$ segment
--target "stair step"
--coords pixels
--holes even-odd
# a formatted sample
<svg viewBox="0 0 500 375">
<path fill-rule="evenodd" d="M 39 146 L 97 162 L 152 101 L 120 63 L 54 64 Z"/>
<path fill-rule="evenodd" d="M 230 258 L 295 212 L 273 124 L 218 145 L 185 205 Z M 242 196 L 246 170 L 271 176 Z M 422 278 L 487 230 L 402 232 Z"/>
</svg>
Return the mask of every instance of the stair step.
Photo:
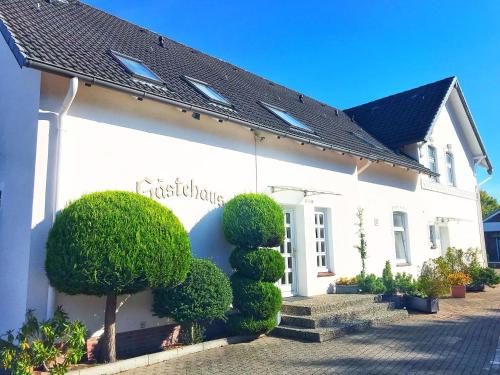
<svg viewBox="0 0 500 375">
<path fill-rule="evenodd" d="M 375 314 L 379 312 L 390 312 L 394 311 L 394 304 L 390 303 L 372 303 L 368 304 L 362 304 L 358 306 L 348 306 L 333 312 L 302 316 L 282 314 L 281 321 L 284 325 L 299 327 L 310 328 L 331 327 L 338 323 L 348 323 L 357 320 L 368 320 Z"/>
<path fill-rule="evenodd" d="M 390 311 L 379 312 L 373 315 L 371 319 L 357 320 L 347 323 L 337 323 L 329 327 L 311 328 L 297 327 L 286 325 L 281 325 L 277 327 L 272 331 L 272 335 L 301 340 L 315 342 L 320 342 L 329 341 L 347 334 L 357 332 L 361 332 L 374 326 L 394 322 L 405 319 L 408 315 L 407 310 L 388 310 Z"/>
<path fill-rule="evenodd" d="M 308 298 L 300 297 L 290 298 L 283 301 L 281 312 L 286 315 L 307 316 L 337 311 L 351 306 L 355 306 L 372 304 L 378 297 L 374 295 L 336 294 L 329 294 Z"/>
</svg>

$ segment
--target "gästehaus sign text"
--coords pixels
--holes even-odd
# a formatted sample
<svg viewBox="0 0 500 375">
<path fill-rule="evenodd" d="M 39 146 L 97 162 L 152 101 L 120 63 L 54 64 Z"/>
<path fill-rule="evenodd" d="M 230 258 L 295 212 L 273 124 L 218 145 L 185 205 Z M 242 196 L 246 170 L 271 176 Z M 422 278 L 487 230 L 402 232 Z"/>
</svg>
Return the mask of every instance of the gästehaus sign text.
<svg viewBox="0 0 500 375">
<path fill-rule="evenodd" d="M 184 182 L 178 176 L 172 183 L 159 178 L 155 179 L 146 177 L 146 178 L 136 182 L 136 192 L 154 199 L 164 199 L 174 197 L 196 199 L 202 200 L 221 207 L 224 205 L 224 197 L 216 192 L 197 185 L 193 178 L 188 182 Z"/>
</svg>

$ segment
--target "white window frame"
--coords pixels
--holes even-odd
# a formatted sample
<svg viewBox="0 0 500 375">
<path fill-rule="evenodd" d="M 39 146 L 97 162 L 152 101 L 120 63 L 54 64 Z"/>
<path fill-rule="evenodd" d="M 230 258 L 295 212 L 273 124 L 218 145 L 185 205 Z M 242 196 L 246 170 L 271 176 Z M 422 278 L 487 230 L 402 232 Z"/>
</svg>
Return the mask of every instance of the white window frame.
<svg viewBox="0 0 500 375">
<path fill-rule="evenodd" d="M 329 223 L 330 219 L 328 210 L 323 208 L 315 208 L 314 213 L 314 246 L 315 262 L 318 272 L 329 272 L 330 268 L 330 264 L 329 259 L 330 253 L 329 238 L 330 240 L 329 227 Z M 323 218 L 323 222 L 321 225 L 319 218 L 321 215 Z M 321 251 L 321 246 L 322 242 L 324 247 L 324 251 Z M 323 237 L 321 237 L 321 228 L 323 231 Z"/>
<path fill-rule="evenodd" d="M 439 166 L 438 159 L 437 148 L 431 145 L 428 145 L 427 148 L 428 153 L 427 151 L 428 166 L 430 170 L 436 173 L 439 173 Z M 439 177 L 437 176 L 431 176 L 430 179 L 435 182 L 439 182 Z M 433 159 L 434 164 L 434 168 L 431 167 L 431 159 Z"/>
<path fill-rule="evenodd" d="M 395 209 L 392 213 L 393 233 L 393 237 L 394 249 L 396 260 L 397 265 L 411 265 L 410 256 L 409 240 L 408 227 L 408 216 L 406 211 Z M 405 253 L 405 259 L 398 258 L 396 246 L 396 232 L 403 232 L 403 238 L 405 249 L 404 247 Z M 403 227 L 394 225 L 394 216 L 398 214 L 402 215 Z"/>
<path fill-rule="evenodd" d="M 447 151 L 445 155 L 445 159 L 447 172 L 447 182 L 449 186 L 456 186 L 455 164 L 453 152 Z"/>
</svg>

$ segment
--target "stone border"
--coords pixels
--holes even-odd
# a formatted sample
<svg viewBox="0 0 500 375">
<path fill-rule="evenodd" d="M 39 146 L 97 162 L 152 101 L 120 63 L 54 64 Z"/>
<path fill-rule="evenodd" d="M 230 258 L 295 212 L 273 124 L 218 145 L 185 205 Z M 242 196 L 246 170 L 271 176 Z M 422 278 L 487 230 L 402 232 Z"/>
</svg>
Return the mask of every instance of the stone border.
<svg viewBox="0 0 500 375">
<path fill-rule="evenodd" d="M 252 341 L 259 336 L 236 336 L 234 337 L 224 338 L 187 346 L 179 347 L 175 349 L 154 353 L 106 364 L 70 371 L 66 374 L 71 375 L 104 375 L 113 374 L 141 367 L 148 366 L 184 356 L 189 354 L 196 353 L 233 344 Z"/>
</svg>

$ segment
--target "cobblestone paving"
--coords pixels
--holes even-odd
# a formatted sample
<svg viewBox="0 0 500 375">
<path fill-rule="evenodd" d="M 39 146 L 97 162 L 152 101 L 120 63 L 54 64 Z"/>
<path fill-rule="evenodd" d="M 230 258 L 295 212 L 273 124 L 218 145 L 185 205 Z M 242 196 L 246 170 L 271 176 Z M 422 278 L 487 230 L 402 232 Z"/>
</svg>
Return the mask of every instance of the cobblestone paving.
<svg viewBox="0 0 500 375">
<path fill-rule="evenodd" d="M 469 293 L 466 299 L 441 299 L 440 304 L 441 310 L 438 315 L 413 314 L 406 320 L 399 323 L 374 328 L 367 332 L 348 336 L 324 343 L 307 343 L 269 337 L 262 338 L 250 343 L 234 345 L 187 356 L 152 366 L 131 371 L 125 374 L 153 375 L 158 374 L 229 374 L 233 375 L 248 374 L 397 374 L 500 374 L 500 364 L 495 364 L 494 360 L 499 345 L 500 329 L 500 286 L 483 293 Z"/>
</svg>

